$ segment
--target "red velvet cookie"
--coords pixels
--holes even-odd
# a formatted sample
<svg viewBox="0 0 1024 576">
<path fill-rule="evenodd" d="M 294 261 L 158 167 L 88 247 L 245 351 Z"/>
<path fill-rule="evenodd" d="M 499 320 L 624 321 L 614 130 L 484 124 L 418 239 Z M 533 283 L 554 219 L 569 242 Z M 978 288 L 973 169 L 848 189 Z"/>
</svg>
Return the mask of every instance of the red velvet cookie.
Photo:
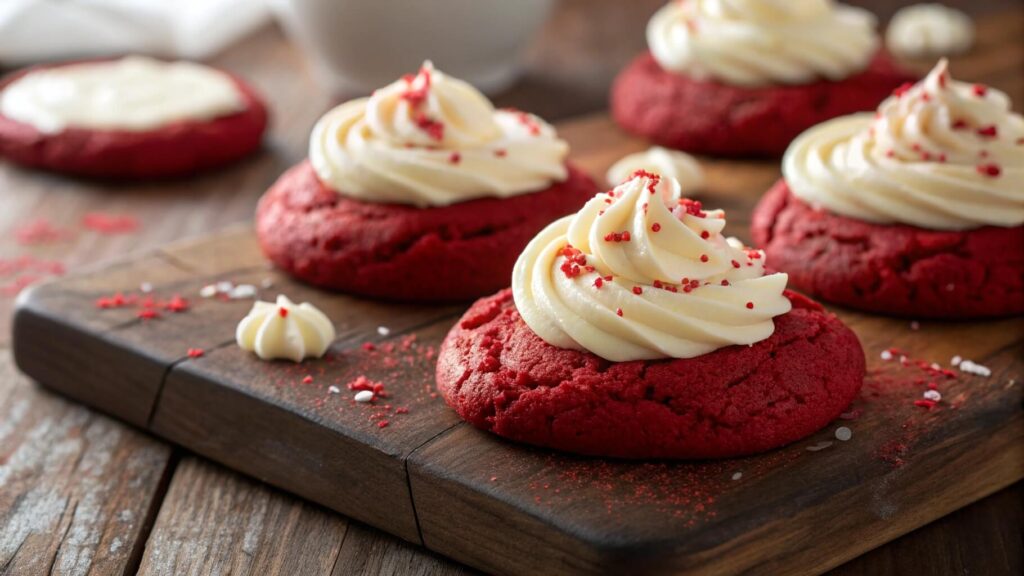
<svg viewBox="0 0 1024 576">
<path fill-rule="evenodd" d="M 244 101 L 244 110 L 210 120 L 178 121 L 148 131 L 103 130 L 69 127 L 52 134 L 41 132 L 34 127 L 0 114 L 0 155 L 18 164 L 78 176 L 117 179 L 152 179 L 183 175 L 227 164 L 248 155 L 259 146 L 268 121 L 267 109 L 259 95 L 242 80 L 229 74 Z M 0 81 L 0 91 L 22 76 L 51 66 L 31 68 L 17 72 Z M 81 62 L 57 65 L 62 66 L 76 65 Z"/>
<path fill-rule="evenodd" d="M 648 51 L 638 57 L 620 73 L 613 85 L 611 95 L 611 112 L 617 123 L 627 130 L 662 145 L 697 153 L 732 156 L 761 155 L 781 155 L 792 140 L 803 131 L 825 120 L 859 111 L 872 110 L 899 85 L 915 79 L 897 68 L 886 54 L 880 52 L 863 72 L 837 82 L 824 80 L 804 85 L 747 88 L 727 85 L 710 80 L 699 80 L 663 70 Z"/>
<path fill-rule="evenodd" d="M 257 212 L 257 231 L 264 253 L 279 267 L 313 285 L 384 299 L 428 302 L 469 300 L 508 286 L 515 259 L 534 234 L 555 219 L 577 209 L 597 192 L 595 183 L 583 173 L 570 165 L 567 179 L 544 190 L 503 199 L 483 198 L 441 207 L 421 208 L 407 205 L 364 202 L 339 194 L 321 183 L 308 160 L 287 171 L 261 199 Z"/>
<path fill-rule="evenodd" d="M 753 213 L 752 232 L 754 240 L 768 255 L 767 263 L 774 269 L 788 273 L 790 286 L 822 299 L 863 310 L 915 318 L 965 319 L 1010 315 L 1024 313 L 1024 227 L 1003 228 L 989 226 L 967 231 L 936 231 L 905 225 L 879 225 L 815 209 L 793 195 L 785 181 L 781 179 L 761 200 Z"/>
<path fill-rule="evenodd" d="M 474 426 L 517 441 L 583 454 L 628 458 L 712 458 L 737 456 L 764 451 L 793 442 L 817 431 L 839 415 L 858 394 L 865 372 L 864 354 L 855 334 L 815 302 L 787 291 L 786 295 L 794 304 L 791 312 L 775 318 L 775 332 L 767 339 L 750 346 L 730 346 L 695 358 L 648 361 L 610 362 L 588 352 L 558 348 L 545 343 L 525 324 L 515 307 L 510 289 L 476 302 L 449 333 L 439 353 L 437 384 L 449 405 Z"/>
</svg>

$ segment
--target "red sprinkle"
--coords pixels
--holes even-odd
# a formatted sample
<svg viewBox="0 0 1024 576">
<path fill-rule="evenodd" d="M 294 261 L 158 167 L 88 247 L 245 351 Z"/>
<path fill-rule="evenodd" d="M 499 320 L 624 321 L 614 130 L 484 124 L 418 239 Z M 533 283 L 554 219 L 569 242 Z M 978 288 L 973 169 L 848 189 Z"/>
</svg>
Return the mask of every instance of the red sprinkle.
<svg viewBox="0 0 1024 576">
<path fill-rule="evenodd" d="M 977 166 L 976 169 L 980 174 L 990 177 L 998 177 L 1001 173 L 1001 169 L 999 165 L 992 163 L 988 164 L 982 164 Z"/>
<path fill-rule="evenodd" d="M 152 308 L 146 308 L 139 311 L 136 315 L 139 318 L 144 320 L 155 319 L 160 318 L 160 313 Z"/>
<path fill-rule="evenodd" d="M 901 97 L 914 86 L 911 82 L 906 82 L 895 89 L 893 93 L 897 98 Z"/>
<path fill-rule="evenodd" d="M 641 286 L 635 286 L 632 288 L 632 292 L 637 295 L 641 295 L 643 291 Z"/>
<path fill-rule="evenodd" d="M 596 287 L 594 288 L 600 289 L 603 285 L 604 281 L 601 277 L 597 277 L 592 284 Z"/>
<path fill-rule="evenodd" d="M 740 263 L 735 260 L 731 260 L 731 263 L 734 268 L 740 268 Z"/>
<path fill-rule="evenodd" d="M 313 378 L 311 375 L 307 375 L 302 379 L 302 383 L 306 384 L 310 384 L 313 383 Z"/>
<path fill-rule="evenodd" d="M 988 137 L 997 137 L 997 129 L 996 125 L 991 125 L 989 126 L 980 128 L 976 131 L 979 136 Z"/>
<path fill-rule="evenodd" d="M 172 312 L 177 313 L 183 312 L 189 310 L 189 303 L 179 295 L 175 294 L 164 306 L 165 309 Z"/>
<path fill-rule="evenodd" d="M 707 239 L 711 236 L 710 235 L 709 231 L 705 231 L 707 230 L 703 231 L 702 231 L 700 235 L 702 239 Z"/>
<path fill-rule="evenodd" d="M 701 262 L 703 262 L 705 263 L 709 261 L 709 259 L 708 255 L 704 254 L 703 253 L 700 257 Z"/>
<path fill-rule="evenodd" d="M 621 317 L 623 316 L 623 312 L 621 308 L 619 308 L 616 310 L 616 314 Z"/>
<path fill-rule="evenodd" d="M 987 92 L 987 87 L 983 85 L 979 84 L 973 84 L 972 89 L 974 94 L 979 97 L 984 97 Z"/>
<path fill-rule="evenodd" d="M 730 285 L 728 280 L 727 279 L 723 279 L 721 282 L 721 285 L 724 286 L 728 286 Z"/>
<path fill-rule="evenodd" d="M 754 303 L 752 302 L 747 302 L 746 304 L 746 308 L 751 309 L 755 308 L 754 307 Z"/>
<path fill-rule="evenodd" d="M 494 155 L 499 158 L 508 156 L 507 155 L 507 150 L 503 149 L 498 149 L 494 151 Z"/>
<path fill-rule="evenodd" d="M 363 350 L 368 351 L 372 351 L 376 349 L 376 345 L 374 343 L 370 342 L 364 342 L 362 345 Z"/>
<path fill-rule="evenodd" d="M 658 232 L 662 229 L 660 223 L 655 222 L 651 227 L 652 232 Z"/>
<path fill-rule="evenodd" d="M 287 308 L 283 307 L 279 307 L 278 313 L 280 317 L 284 318 L 287 317 L 289 312 Z"/>
<path fill-rule="evenodd" d="M 461 154 L 458 152 L 452 152 L 449 157 L 449 162 L 453 164 L 459 164 L 461 161 Z"/>
<path fill-rule="evenodd" d="M 187 352 L 188 358 L 199 358 L 204 356 L 205 352 L 202 348 L 188 348 Z"/>
<path fill-rule="evenodd" d="M 378 428 L 384 428 L 388 426 L 390 422 L 386 420 L 382 420 L 378 422 L 377 423 Z"/>
</svg>

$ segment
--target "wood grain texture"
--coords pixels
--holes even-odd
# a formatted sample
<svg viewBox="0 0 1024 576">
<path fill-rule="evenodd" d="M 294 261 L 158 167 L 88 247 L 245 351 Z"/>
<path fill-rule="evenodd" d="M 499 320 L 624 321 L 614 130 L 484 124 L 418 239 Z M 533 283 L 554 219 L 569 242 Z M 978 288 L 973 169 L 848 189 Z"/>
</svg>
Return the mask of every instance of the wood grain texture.
<svg viewBox="0 0 1024 576">
<path fill-rule="evenodd" d="M 348 528 L 347 520 L 320 508 L 285 495 L 257 482 L 249 480 L 193 457 L 186 457 L 178 466 L 146 547 L 138 573 L 147 576 L 176 576 L 210 574 L 328 574 L 334 565 Z"/>
<path fill-rule="evenodd" d="M 143 541 L 162 494 L 170 456 L 170 447 L 79 405 L 68 402 L 41 390 L 16 373 L 9 352 L 0 350 L 0 574 L 128 574 L 135 568 Z"/>
</svg>

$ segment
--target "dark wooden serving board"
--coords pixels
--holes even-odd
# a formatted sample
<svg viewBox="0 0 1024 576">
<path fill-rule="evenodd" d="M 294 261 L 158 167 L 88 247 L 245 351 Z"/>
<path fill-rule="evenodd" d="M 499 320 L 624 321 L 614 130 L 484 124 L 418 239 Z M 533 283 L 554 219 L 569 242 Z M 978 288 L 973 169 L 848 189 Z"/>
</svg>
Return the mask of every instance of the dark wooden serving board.
<svg viewBox="0 0 1024 576">
<path fill-rule="evenodd" d="M 480 569 L 508 574 L 703 571 L 716 573 L 817 574 L 1023 478 L 1024 319 L 973 323 L 914 322 L 835 310 L 862 339 L 870 368 L 864 391 L 846 416 L 806 440 L 760 456 L 709 463 L 628 462 L 576 457 L 512 444 L 464 425 L 433 391 L 433 366 L 437 346 L 465 306 L 399 306 L 328 293 L 300 284 L 265 265 L 250 229 L 245 228 L 164 248 L 37 287 L 21 294 L 14 319 L 14 353 L 19 367 L 42 384 L 245 473 Z M 299 365 L 262 362 L 234 346 L 234 329 L 252 301 L 199 298 L 202 286 L 221 280 L 258 285 L 263 300 L 282 293 L 322 308 L 339 329 L 327 358 Z M 750 207 L 778 176 L 777 162 L 707 161 L 706 205 L 729 211 L 729 232 L 747 240 Z M 610 162 L 645 145 L 621 133 L 603 116 L 562 124 L 559 131 L 573 144 L 573 160 L 600 179 Z M 178 293 L 189 300 L 189 310 L 141 320 L 136 305 L 101 310 L 96 300 L 116 294 L 165 300 Z M 914 364 L 918 360 L 947 366 L 955 354 L 991 367 L 992 376 L 935 377 Z M 361 376 L 384 383 L 391 397 L 374 405 L 355 404 L 345 384 Z M 1021 50 L 985 75 L 1021 101 L 1021 80 L 1004 67 L 1020 67 Z M 944 397 L 934 410 L 914 405 L 932 380 Z M 879 358 L 890 347 L 907 355 L 907 365 Z M 853 431 L 848 442 L 835 439 L 840 425 Z M 191 359 L 189 348 L 201 348 L 205 355 Z M 152 285 L 151 294 L 140 294 L 142 284 Z"/>
</svg>

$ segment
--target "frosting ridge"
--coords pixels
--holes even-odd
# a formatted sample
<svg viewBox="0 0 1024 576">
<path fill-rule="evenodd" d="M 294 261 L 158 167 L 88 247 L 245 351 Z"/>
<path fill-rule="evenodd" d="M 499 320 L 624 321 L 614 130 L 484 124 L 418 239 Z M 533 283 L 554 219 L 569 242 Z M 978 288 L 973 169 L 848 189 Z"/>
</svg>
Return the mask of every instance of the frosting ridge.
<svg viewBox="0 0 1024 576">
<path fill-rule="evenodd" d="M 427 61 L 417 75 L 409 75 L 365 98 L 349 101 L 329 111 L 317 123 L 310 138 L 309 158 L 320 180 L 341 194 L 373 202 L 400 203 L 422 206 L 441 206 L 482 197 L 508 197 L 540 190 L 567 177 L 566 158 L 569 146 L 556 135 L 554 128 L 536 116 L 516 110 L 495 110 L 489 100 L 471 85 L 441 73 Z"/>
<path fill-rule="evenodd" d="M 598 194 L 577 213 L 554 222 L 534 238 L 521 255 L 513 270 L 513 295 L 521 317 L 538 336 L 553 346 L 586 350 L 611 361 L 694 357 L 732 344 L 751 344 L 769 337 L 774 330 L 773 318 L 790 310 L 791 304 L 783 294 L 788 276 L 784 274 L 764 274 L 764 252 L 745 248 L 738 240 L 723 237 L 724 212 L 703 210 L 701 203 L 681 197 L 679 185 L 674 180 L 638 170 L 634 177 L 609 192 Z"/>
<path fill-rule="evenodd" d="M 876 114 L 859 114 L 835 119 L 809 129 L 792 143 L 783 158 L 783 173 L 792 192 L 804 201 L 842 215 L 877 223 L 900 223 L 938 230 L 963 230 L 989 225 L 1009 227 L 1024 224 L 1024 117 L 1012 112 L 1008 95 L 989 87 L 952 80 L 944 59 L 920 83 L 902 87 L 880 105 Z"/>
<path fill-rule="evenodd" d="M 879 44 L 874 16 L 869 11 L 836 3 L 832 0 L 674 0 L 657 11 L 648 23 L 647 38 L 650 50 L 660 65 L 668 71 L 685 73 L 698 78 L 709 77 L 728 84 L 743 86 L 758 86 L 780 84 L 805 84 L 820 78 L 839 80 L 866 69 Z"/>
</svg>

